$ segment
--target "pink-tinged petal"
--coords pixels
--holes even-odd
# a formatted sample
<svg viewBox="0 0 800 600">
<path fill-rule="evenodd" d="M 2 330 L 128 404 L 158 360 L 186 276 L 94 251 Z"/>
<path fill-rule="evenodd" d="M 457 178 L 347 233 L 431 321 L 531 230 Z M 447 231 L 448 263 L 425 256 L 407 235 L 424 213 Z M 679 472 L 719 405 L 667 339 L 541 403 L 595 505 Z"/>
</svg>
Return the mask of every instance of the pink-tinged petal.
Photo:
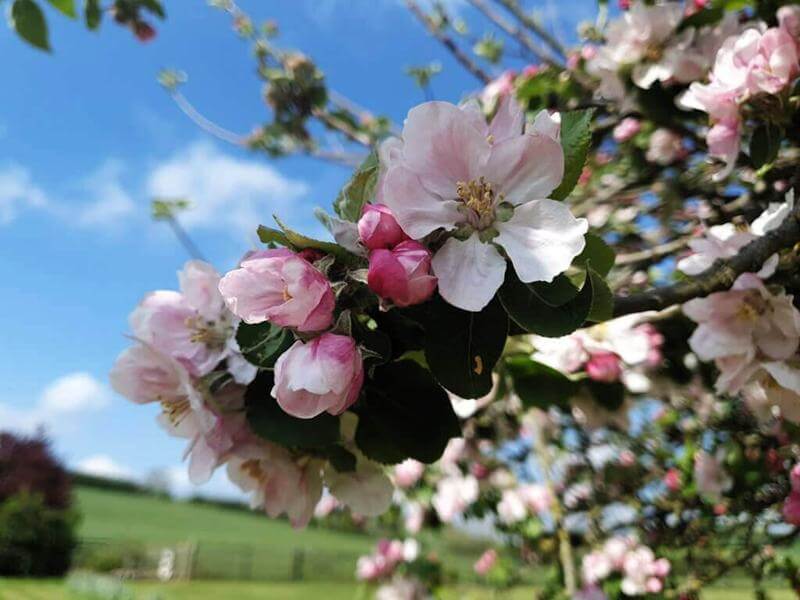
<svg viewBox="0 0 800 600">
<path fill-rule="evenodd" d="M 495 241 L 505 249 L 521 281 L 526 282 L 543 281 L 550 282 L 554 277 L 567 269 L 574 258 L 582 252 L 585 245 L 584 236 L 588 230 L 588 221 L 583 218 L 575 218 L 565 204 L 551 200 L 542 199 L 532 201 L 517 207 L 510 221 L 497 224 L 498 236 Z"/>
<path fill-rule="evenodd" d="M 325 479 L 326 483 L 333 495 L 357 514 L 368 517 L 377 516 L 385 512 L 390 506 L 394 489 L 391 482 L 379 465 L 366 461 L 360 461 L 356 471 L 348 473 L 340 473 L 333 469 L 327 469 Z"/>
<path fill-rule="evenodd" d="M 523 132 L 525 124 L 525 115 L 520 103 L 510 94 L 501 98 L 495 114 L 488 129 L 488 134 L 492 139 L 492 144 L 495 145 L 512 138 L 520 136 Z"/>
<path fill-rule="evenodd" d="M 421 183 L 418 176 L 403 165 L 396 165 L 387 172 L 382 187 L 382 202 L 391 209 L 402 229 L 413 239 L 419 239 L 440 228 L 450 231 L 465 219 L 458 209 L 458 203 L 452 199 L 444 200 L 428 191 Z M 446 197 L 451 198 L 456 197 L 455 182 Z"/>
<path fill-rule="evenodd" d="M 212 266 L 200 260 L 192 260 L 185 264 L 183 270 L 178 273 L 178 277 L 181 291 L 188 304 L 205 317 L 211 319 L 217 319 L 224 309 L 224 302 L 219 292 L 218 287 L 220 276 Z"/>
<path fill-rule="evenodd" d="M 482 132 L 475 128 L 471 119 L 455 105 L 444 102 L 427 102 L 412 109 L 409 113 L 403 129 L 404 152 L 404 162 L 408 168 L 420 176 L 426 188 L 444 198 L 452 197 L 457 181 L 468 181 L 476 177 L 489 154 L 490 146 Z"/>
<path fill-rule="evenodd" d="M 769 362 L 762 365 L 763 367 L 781 387 L 788 389 L 796 394 L 800 394 L 800 369 L 791 366 L 787 363 L 782 361 L 780 362 Z"/>
<path fill-rule="evenodd" d="M 458 107 L 464 114 L 474 128 L 482 134 L 485 139 L 489 134 L 489 125 L 480 104 L 476 98 L 471 98 L 460 104 Z"/>
<path fill-rule="evenodd" d="M 560 141 L 561 127 L 561 115 L 557 112 L 551 113 L 547 110 L 541 110 L 536 116 L 532 124 L 526 129 L 526 133 L 544 135 L 551 138 L 556 141 Z"/>
<path fill-rule="evenodd" d="M 539 198 L 546 198 L 561 182 L 564 172 L 564 155 L 560 143 L 548 136 L 539 134 L 525 134 L 495 145 L 492 149 L 491 155 L 483 173 L 488 181 L 498 186 L 498 192 L 504 195 L 504 200 L 512 204 L 517 205 Z"/>
<path fill-rule="evenodd" d="M 191 452 L 188 472 L 190 482 L 195 485 L 206 483 L 211 477 L 214 471 L 219 465 L 219 455 L 206 442 L 202 435 L 195 443 Z"/>
<path fill-rule="evenodd" d="M 706 361 L 737 354 L 748 354 L 752 352 L 753 346 L 749 336 L 743 336 L 739 332 L 716 327 L 706 324 L 700 324 L 689 339 L 690 346 L 700 359 Z"/>
<path fill-rule="evenodd" d="M 449 238 L 432 259 L 433 270 L 438 279 L 440 295 L 449 303 L 464 310 L 477 312 L 483 309 L 492 299 L 504 280 L 506 265 L 505 260 L 493 245 L 481 242 L 477 233 L 473 233 L 471 237 L 464 242 L 455 238 Z"/>
</svg>

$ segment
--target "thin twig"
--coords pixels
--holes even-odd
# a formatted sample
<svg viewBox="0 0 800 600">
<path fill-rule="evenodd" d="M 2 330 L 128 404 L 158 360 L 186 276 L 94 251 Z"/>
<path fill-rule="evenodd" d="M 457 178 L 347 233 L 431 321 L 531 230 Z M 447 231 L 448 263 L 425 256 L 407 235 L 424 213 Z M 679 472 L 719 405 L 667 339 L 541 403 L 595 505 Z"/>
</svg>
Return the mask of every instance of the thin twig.
<svg viewBox="0 0 800 600">
<path fill-rule="evenodd" d="M 553 36 L 549 33 L 532 17 L 523 10 L 515 0 L 494 0 L 507 9 L 519 22 L 538 36 L 557 54 L 566 59 L 566 51 L 562 44 Z"/>
<path fill-rule="evenodd" d="M 437 40 L 447 48 L 458 62 L 468 71 L 485 85 L 491 82 L 491 77 L 482 69 L 462 50 L 457 46 L 453 39 L 440 29 L 427 13 L 423 11 L 415 0 L 405 0 L 406 6 L 412 13 L 428 30 Z"/>
<path fill-rule="evenodd" d="M 198 111 L 195 108 L 181 92 L 176 89 L 169 92 L 180 109 L 185 114 L 197 125 L 203 130 L 212 135 L 228 143 L 235 145 L 242 146 L 246 144 L 247 136 L 237 134 L 218 125 L 207 118 Z"/>
<path fill-rule="evenodd" d="M 198 260 L 205 261 L 205 259 L 197 246 L 193 241 L 186 231 L 181 225 L 174 215 L 171 214 L 164 219 L 169 225 L 179 242 L 187 252 L 191 258 Z"/>
<path fill-rule="evenodd" d="M 524 48 L 541 61 L 557 68 L 563 68 L 563 63 L 549 52 L 545 49 L 537 45 L 536 42 L 521 29 L 514 24 L 505 19 L 502 15 L 497 12 L 484 0 L 469 0 L 470 4 L 483 14 L 487 18 L 508 35 L 513 38 Z"/>
</svg>

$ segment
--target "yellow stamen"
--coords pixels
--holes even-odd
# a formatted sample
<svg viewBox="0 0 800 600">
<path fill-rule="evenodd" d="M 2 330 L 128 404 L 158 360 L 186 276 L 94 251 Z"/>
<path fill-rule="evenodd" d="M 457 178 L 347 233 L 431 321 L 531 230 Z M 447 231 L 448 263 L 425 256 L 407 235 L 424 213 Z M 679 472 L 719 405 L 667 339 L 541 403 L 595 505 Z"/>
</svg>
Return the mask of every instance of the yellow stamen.
<svg viewBox="0 0 800 600">
<path fill-rule="evenodd" d="M 456 185 L 456 190 L 458 198 L 468 208 L 475 212 L 479 219 L 492 218 L 495 205 L 495 195 L 491 183 L 487 182 L 482 176 L 476 180 L 472 180 L 468 182 L 459 181 Z M 498 199 L 502 202 L 502 196 Z"/>
</svg>

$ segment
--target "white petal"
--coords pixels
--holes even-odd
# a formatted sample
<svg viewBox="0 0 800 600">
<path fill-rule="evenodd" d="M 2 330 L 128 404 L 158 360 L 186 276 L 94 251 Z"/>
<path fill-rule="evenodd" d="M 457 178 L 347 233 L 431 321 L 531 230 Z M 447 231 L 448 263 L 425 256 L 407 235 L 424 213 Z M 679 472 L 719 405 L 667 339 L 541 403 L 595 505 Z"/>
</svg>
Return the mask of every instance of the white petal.
<svg viewBox="0 0 800 600">
<path fill-rule="evenodd" d="M 464 218 L 457 210 L 458 203 L 454 200 L 443 200 L 425 189 L 416 175 L 402 164 L 397 164 L 387 172 L 382 189 L 382 202 L 391 209 L 402 229 L 412 238 L 419 239 L 439 228 L 450 230 Z"/>
<path fill-rule="evenodd" d="M 451 237 L 434 256 L 432 262 L 433 271 L 438 278 L 439 292 L 447 302 L 461 309 L 476 312 L 482 310 L 492 299 L 504 280 L 506 265 L 505 260 L 493 245 L 482 243 L 476 232 L 466 242 Z"/>
<path fill-rule="evenodd" d="M 536 116 L 533 122 L 526 129 L 526 133 L 536 133 L 548 136 L 557 141 L 560 141 L 561 119 L 561 115 L 559 112 L 551 113 L 546 109 L 540 111 Z"/>
<path fill-rule="evenodd" d="M 565 204 L 551 200 L 541 199 L 518 206 L 510 220 L 496 225 L 500 235 L 494 240 L 505 249 L 519 277 L 523 282 L 550 281 L 569 267 L 573 259 L 582 252 L 585 245 L 584 235 L 588 230 L 588 221 L 583 218 L 575 218 Z"/>
<path fill-rule="evenodd" d="M 800 369 L 795 368 L 784 362 L 767 362 L 762 365 L 765 370 L 770 374 L 779 385 L 800 395 Z"/>
<path fill-rule="evenodd" d="M 325 481 L 331 492 L 337 499 L 350 507 L 353 512 L 365 516 L 377 516 L 386 511 L 391 503 L 392 496 L 394 489 L 390 480 L 378 465 L 369 461 L 360 461 L 356 471 L 349 473 L 339 473 L 333 468 L 326 469 L 325 476 Z"/>
<path fill-rule="evenodd" d="M 483 173 L 488 181 L 496 185 L 498 192 L 504 195 L 506 201 L 516 205 L 538 198 L 546 198 L 561 182 L 564 172 L 564 156 L 561 144 L 546 134 L 524 134 L 495 145 L 492 151 Z"/>
<path fill-rule="evenodd" d="M 444 102 L 427 102 L 412 109 L 409 113 L 403 129 L 404 151 L 404 162 L 413 171 L 419 175 L 427 189 L 445 198 L 454 196 L 456 181 L 468 181 L 476 177 L 489 154 L 490 147 L 483 132 L 474 127 L 474 120 L 455 105 Z"/>
<path fill-rule="evenodd" d="M 495 115 L 490 124 L 488 133 L 492 136 L 492 143 L 497 144 L 511 138 L 518 137 L 522 134 L 525 123 L 525 115 L 519 102 L 511 95 L 507 95 L 501 99 Z"/>
</svg>

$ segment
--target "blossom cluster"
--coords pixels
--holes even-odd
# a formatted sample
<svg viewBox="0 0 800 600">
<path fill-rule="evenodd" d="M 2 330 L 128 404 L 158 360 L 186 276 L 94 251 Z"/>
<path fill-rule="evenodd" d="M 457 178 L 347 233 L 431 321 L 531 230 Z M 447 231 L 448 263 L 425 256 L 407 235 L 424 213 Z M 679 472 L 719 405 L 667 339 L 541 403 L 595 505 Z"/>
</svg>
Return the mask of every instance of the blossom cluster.
<svg viewBox="0 0 800 600">
<path fill-rule="evenodd" d="M 603 581 L 612 577 L 621 577 L 621 591 L 628 596 L 636 596 L 659 593 L 663 588 L 664 580 L 671 570 L 670 562 L 665 558 L 657 558 L 651 549 L 631 538 L 623 537 L 616 537 L 608 539 L 602 547 L 587 554 L 582 559 L 581 572 L 585 587 L 580 592 L 582 598 L 605 597 L 599 589 Z"/>
</svg>

